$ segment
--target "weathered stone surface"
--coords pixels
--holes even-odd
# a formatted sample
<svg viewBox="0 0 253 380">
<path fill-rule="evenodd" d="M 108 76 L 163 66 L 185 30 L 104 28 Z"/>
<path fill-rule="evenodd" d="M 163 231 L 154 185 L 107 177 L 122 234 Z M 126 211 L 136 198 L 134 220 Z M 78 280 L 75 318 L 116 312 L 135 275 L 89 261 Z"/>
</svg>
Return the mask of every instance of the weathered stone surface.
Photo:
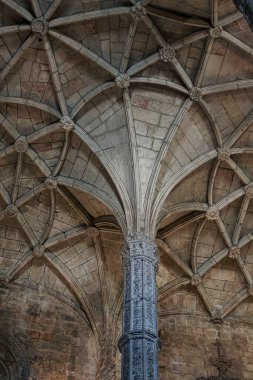
<svg viewBox="0 0 253 380">
<path fill-rule="evenodd" d="M 42 18 L 33 19 L 31 24 L 31 28 L 34 33 L 38 33 L 43 35 L 47 33 L 48 29 L 48 22 Z"/>
<path fill-rule="evenodd" d="M 96 366 L 97 362 L 95 340 L 90 328 L 84 318 L 72 306 L 58 300 L 51 295 L 47 294 L 46 288 L 41 291 L 24 288 L 18 288 L 17 285 L 13 285 L 8 289 L 1 289 L 0 346 L 0 356 L 1 354 L 1 344 L 7 347 L 17 362 L 19 372 L 17 375 L 17 379 L 28 379 L 32 378 L 54 380 L 58 378 L 64 379 L 85 379 L 89 380 L 96 379 Z M 6 358 L 3 363 L 9 368 L 10 364 Z M 85 361 L 82 359 L 85 354 Z M 52 351 L 54 355 L 52 358 Z"/>
<path fill-rule="evenodd" d="M 218 376 L 219 367 L 210 361 L 218 356 L 213 345 L 218 335 L 224 347 L 226 360 L 234 362 L 223 377 L 252 380 L 252 341 L 253 225 L 252 221 L 253 141 L 252 114 L 252 33 L 231 0 L 217 2 L 217 9 L 206 1 L 131 1 L 33 1 L 13 0 L 0 6 L 0 307 L 0 336 L 9 344 L 21 373 L 18 379 L 118 380 L 127 376 L 157 378 L 157 328 L 154 239 L 158 241 L 160 260 L 157 277 L 159 310 L 158 318 L 164 350 L 160 355 L 160 380 L 193 380 Z M 136 235 L 128 241 L 129 255 L 125 255 L 125 295 L 122 344 L 123 370 L 120 374 L 120 355 L 117 351 L 117 343 L 122 332 L 121 313 L 123 274 L 120 252 L 126 236 L 136 230 L 144 231 L 151 240 Z M 249 19 L 250 1 L 236 2 Z M 0 338 L 0 363 L 6 362 L 2 347 Z M 6 377 L 5 365 L 0 364 L 0 377 Z M 129 297 L 129 283 L 133 293 Z"/>
</svg>

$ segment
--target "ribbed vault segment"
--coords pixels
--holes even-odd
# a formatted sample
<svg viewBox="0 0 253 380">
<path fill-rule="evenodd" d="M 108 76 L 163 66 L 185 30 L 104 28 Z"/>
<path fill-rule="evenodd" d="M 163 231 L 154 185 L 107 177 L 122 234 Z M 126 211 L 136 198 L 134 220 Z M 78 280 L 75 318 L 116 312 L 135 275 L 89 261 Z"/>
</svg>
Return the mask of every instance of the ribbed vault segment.
<svg viewBox="0 0 253 380">
<path fill-rule="evenodd" d="M 159 278 L 159 296 L 165 305 L 181 286 L 198 296 L 201 313 L 208 311 L 213 318 L 224 318 L 252 296 L 251 244 L 253 227 L 250 219 L 252 196 L 252 153 L 253 45 L 249 27 L 232 1 L 164 1 L 160 0 L 130 1 L 98 1 L 34 0 L 28 1 L 0 0 L 1 23 L 0 32 L 0 167 L 1 278 L 3 286 L 12 281 L 40 287 L 48 285 L 50 291 L 81 309 L 86 315 L 102 350 L 100 368 L 104 371 L 107 356 L 114 359 L 122 295 L 122 281 L 120 251 L 123 234 L 142 230 L 152 237 L 158 236 L 158 244 L 162 252 Z M 216 269 L 235 281 L 221 284 L 216 277 Z M 219 298 L 216 293 L 219 286 L 226 289 Z"/>
</svg>

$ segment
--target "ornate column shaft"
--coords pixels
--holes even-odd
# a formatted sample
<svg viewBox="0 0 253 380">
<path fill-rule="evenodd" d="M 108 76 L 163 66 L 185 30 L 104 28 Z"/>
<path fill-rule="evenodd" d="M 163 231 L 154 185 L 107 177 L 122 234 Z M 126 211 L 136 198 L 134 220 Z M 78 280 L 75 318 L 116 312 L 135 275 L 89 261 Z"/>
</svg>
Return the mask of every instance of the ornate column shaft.
<svg viewBox="0 0 253 380">
<path fill-rule="evenodd" d="M 155 242 L 144 236 L 139 234 L 132 234 L 127 239 L 123 257 L 124 263 L 124 295 L 123 318 L 123 334 L 120 340 L 119 345 L 122 355 L 122 380 L 158 380 L 158 348 L 159 344 L 157 324 L 156 287 L 156 278 L 157 258 Z"/>
</svg>

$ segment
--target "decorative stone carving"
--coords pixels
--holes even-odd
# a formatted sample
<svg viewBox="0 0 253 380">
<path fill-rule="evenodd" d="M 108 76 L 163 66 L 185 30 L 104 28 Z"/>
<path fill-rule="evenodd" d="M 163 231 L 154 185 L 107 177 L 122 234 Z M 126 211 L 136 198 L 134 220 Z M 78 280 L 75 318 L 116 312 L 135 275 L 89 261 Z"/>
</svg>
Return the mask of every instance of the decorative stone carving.
<svg viewBox="0 0 253 380">
<path fill-rule="evenodd" d="M 109 331 L 108 334 L 105 334 L 101 347 L 100 359 L 98 365 L 98 369 L 96 378 L 98 379 L 96 380 L 105 379 L 112 380 L 116 380 L 116 373 L 115 352 L 115 345 L 113 341 L 112 336 L 113 336 L 112 331 Z"/>
<path fill-rule="evenodd" d="M 218 376 L 200 377 L 197 378 L 197 380 L 239 380 L 239 378 L 233 378 L 229 377 L 227 373 L 229 368 L 231 368 L 233 363 L 232 361 L 227 359 L 225 356 L 222 351 L 222 346 L 221 342 L 218 338 L 216 342 L 218 354 L 218 357 L 211 360 L 211 364 L 216 367 L 219 373 Z"/>
<path fill-rule="evenodd" d="M 95 227 L 89 227 L 87 230 L 87 235 L 92 238 L 94 238 L 98 236 L 99 236 L 99 229 Z"/>
<path fill-rule="evenodd" d="M 253 183 L 251 183 L 246 186 L 245 187 L 245 195 L 249 198 L 253 198 Z"/>
<path fill-rule="evenodd" d="M 52 177 L 47 177 L 49 178 L 46 178 L 44 182 L 46 189 L 51 190 L 53 190 L 57 188 L 58 182 L 57 184 L 57 179 Z"/>
<path fill-rule="evenodd" d="M 25 136 L 21 136 L 15 141 L 14 146 L 15 151 L 19 153 L 23 153 L 27 151 L 28 149 L 28 143 Z"/>
<path fill-rule="evenodd" d="M 140 1 L 139 1 L 131 8 L 130 13 L 131 17 L 136 20 L 140 21 L 142 19 L 147 15 L 147 11 L 145 7 L 142 6 L 142 2 Z"/>
<path fill-rule="evenodd" d="M 237 246 L 232 246 L 229 250 L 229 255 L 228 253 L 229 258 L 234 259 L 235 259 L 240 256 L 240 248 Z"/>
<path fill-rule="evenodd" d="M 33 255 L 38 258 L 42 258 L 44 255 L 45 251 L 45 247 L 42 245 L 39 244 L 37 245 L 33 248 Z"/>
<path fill-rule="evenodd" d="M 171 47 L 167 45 L 167 46 L 160 49 L 159 50 L 160 59 L 164 62 L 166 63 L 169 62 L 174 62 L 176 59 L 176 54 L 175 50 Z"/>
<path fill-rule="evenodd" d="M 215 309 L 213 313 L 212 314 L 212 320 L 214 324 L 218 325 L 222 325 L 223 323 L 223 317 L 220 310 L 219 309 Z"/>
<path fill-rule="evenodd" d="M 48 29 L 48 22 L 42 18 L 36 18 L 38 19 L 33 19 L 31 24 L 31 28 L 34 33 L 37 33 L 43 35 L 47 33 Z"/>
<path fill-rule="evenodd" d="M 125 88 L 129 87 L 130 85 L 130 78 L 128 74 L 118 73 L 118 74 L 115 78 L 115 82 L 117 86 L 124 89 Z"/>
<path fill-rule="evenodd" d="M 123 255 L 124 267 L 124 297 L 123 320 L 123 334 L 120 340 L 119 345 L 122 355 L 122 371 L 124 380 L 137 378 L 135 379 L 147 380 L 149 379 L 158 380 L 158 357 L 159 341 L 157 327 L 156 287 L 156 282 L 157 256 L 155 243 L 141 233 L 135 233 L 128 236 L 126 240 L 126 244 Z"/>
<path fill-rule="evenodd" d="M 213 28 L 211 28 L 209 29 L 209 33 L 210 37 L 215 38 L 213 39 L 221 37 L 222 31 L 223 30 L 221 26 L 217 26 Z"/>
<path fill-rule="evenodd" d="M 197 274 L 194 274 L 191 278 L 191 283 L 193 286 L 197 286 L 201 284 L 201 276 Z"/>
<path fill-rule="evenodd" d="M 18 212 L 18 208 L 13 204 L 11 204 L 7 206 L 5 210 L 5 212 L 6 216 L 10 217 L 14 217 L 17 216 Z"/>
<path fill-rule="evenodd" d="M 211 206 L 206 212 L 206 216 L 207 220 L 216 220 L 219 216 L 219 211 L 217 207 L 215 206 Z"/>
<path fill-rule="evenodd" d="M 199 101 L 201 99 L 202 93 L 201 89 L 197 87 L 192 87 L 189 91 L 189 95 L 191 99 L 191 100 L 195 101 Z"/>
<path fill-rule="evenodd" d="M 253 4 L 252 0 L 234 0 L 234 2 L 236 6 L 244 16 L 247 21 L 249 25 L 253 32 Z"/>
<path fill-rule="evenodd" d="M 72 131 L 74 129 L 75 125 L 74 121 L 68 116 L 66 115 L 60 118 L 60 123 L 62 128 L 67 131 Z"/>
<path fill-rule="evenodd" d="M 220 148 L 219 147 L 217 156 L 219 160 L 224 161 L 228 160 L 230 158 L 231 152 L 229 148 L 227 147 L 222 147 L 224 148 Z"/>
</svg>

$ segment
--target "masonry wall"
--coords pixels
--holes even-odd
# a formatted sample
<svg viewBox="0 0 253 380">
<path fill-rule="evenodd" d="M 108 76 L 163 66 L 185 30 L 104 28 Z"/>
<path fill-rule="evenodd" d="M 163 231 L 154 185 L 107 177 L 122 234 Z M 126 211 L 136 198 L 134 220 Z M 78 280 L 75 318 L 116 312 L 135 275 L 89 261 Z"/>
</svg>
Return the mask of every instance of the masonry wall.
<svg viewBox="0 0 253 380">
<path fill-rule="evenodd" d="M 253 380 L 253 327 L 231 320 L 225 321 L 222 326 L 217 326 L 212 323 L 208 317 L 189 315 L 171 315 L 159 319 L 159 324 L 162 343 L 162 348 L 159 356 L 160 376 L 160 380 L 178 380 L 215 379 L 222 378 L 230 380 Z M 217 338 L 221 343 L 220 354 L 225 356 L 223 360 L 230 361 L 228 371 L 223 373 L 223 376 L 226 372 L 227 377 L 217 377 L 219 373 L 213 362 L 218 357 Z"/>
<path fill-rule="evenodd" d="M 10 289 L 0 289 L 0 348 L 3 344 L 15 357 L 19 367 L 19 380 L 85 380 L 83 379 L 91 380 L 96 378 L 97 357 L 94 337 L 87 323 L 80 313 L 72 307 L 41 291 L 11 284 Z"/>
</svg>

